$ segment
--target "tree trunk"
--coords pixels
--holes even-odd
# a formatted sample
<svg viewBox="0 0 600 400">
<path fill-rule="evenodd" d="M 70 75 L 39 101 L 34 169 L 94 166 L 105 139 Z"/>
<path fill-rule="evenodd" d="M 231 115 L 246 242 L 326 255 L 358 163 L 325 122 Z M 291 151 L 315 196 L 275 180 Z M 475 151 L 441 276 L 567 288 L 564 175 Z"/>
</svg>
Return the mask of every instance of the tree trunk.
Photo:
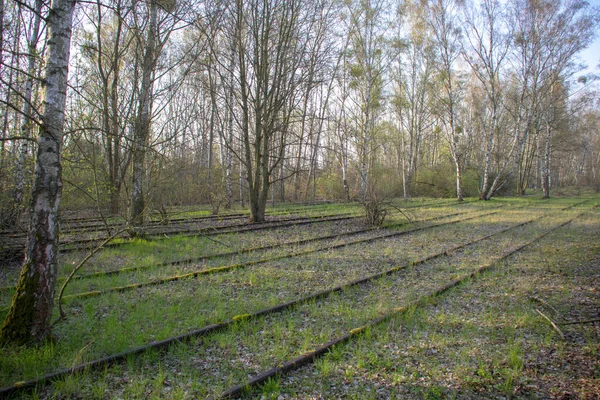
<svg viewBox="0 0 600 400">
<path fill-rule="evenodd" d="M 153 81 L 152 77 L 156 63 L 156 54 L 157 8 L 157 1 L 151 1 L 149 7 L 149 22 L 147 36 L 146 46 L 142 63 L 142 77 L 138 113 L 134 131 L 133 171 L 132 194 L 132 206 L 131 219 L 134 226 L 139 226 L 144 224 L 144 213 L 146 205 L 144 195 L 144 182 L 146 149 L 148 142 L 150 130 L 152 101 L 152 91 Z"/>
<path fill-rule="evenodd" d="M 281 203 L 285 203 L 285 190 L 284 171 L 284 167 L 283 163 L 282 163 L 279 169 L 279 199 Z"/>
<path fill-rule="evenodd" d="M 240 205 L 243 209 L 245 206 L 245 200 L 244 179 L 244 169 L 243 164 L 241 161 L 239 166 L 240 170 L 239 175 L 239 189 L 240 201 Z"/>
<path fill-rule="evenodd" d="M 250 205 L 251 209 L 250 222 L 265 222 L 265 211 L 270 184 L 269 163 L 269 139 L 270 133 L 266 132 L 268 128 L 262 127 L 263 115 L 256 111 L 256 117 L 255 126 L 256 138 L 261 138 L 253 144 L 255 166 L 253 174 L 248 173 L 248 181 L 250 193 Z M 250 136 L 246 133 L 246 137 Z"/>
<path fill-rule="evenodd" d="M 457 199 L 458 203 L 463 201 L 462 186 L 462 174 L 460 162 L 456 162 L 456 183 L 457 195 Z"/>
<path fill-rule="evenodd" d="M 58 238 L 59 232 L 58 213 L 62 187 L 61 174 L 61 153 L 68 74 L 68 68 L 73 12 L 75 4 L 74 0 L 54 0 L 48 19 L 48 53 L 46 72 L 45 110 L 39 131 L 38 150 L 32 194 L 31 211 L 31 223 L 28 236 L 25 260 L 10 309 L 0 331 L 0 343 L 9 343 L 22 344 L 41 341 L 49 336 L 57 269 Z"/>
<path fill-rule="evenodd" d="M 480 200 L 489 200 L 489 177 L 491 166 L 491 156 L 493 145 L 493 137 L 494 133 L 492 132 L 488 138 L 488 142 L 486 143 L 486 147 L 484 167 L 483 178 L 481 187 Z"/>
<path fill-rule="evenodd" d="M 209 199 L 214 195 L 212 187 L 213 152 L 216 119 L 217 103 L 216 95 L 217 89 L 217 85 L 212 72 L 213 62 L 211 59 L 207 68 L 209 82 L 210 104 L 211 104 L 210 108 L 209 127 L 207 171 L 207 185 L 209 192 Z"/>
<path fill-rule="evenodd" d="M 293 200 L 298 202 L 300 189 L 302 173 L 303 146 L 306 133 L 306 125 L 308 102 L 312 85 L 313 84 L 309 83 L 304 96 L 303 106 L 301 115 L 300 134 L 298 145 L 298 150 L 296 156 L 294 172 L 294 185 Z"/>
<path fill-rule="evenodd" d="M 37 46 L 40 27 L 41 17 L 43 2 L 40 0 L 36 0 L 35 5 L 35 16 L 30 26 L 31 31 L 28 43 L 28 67 L 27 71 L 28 75 L 26 83 L 23 101 L 23 112 L 21 130 L 21 136 L 26 137 L 30 137 L 31 124 L 30 121 L 30 115 L 32 111 L 32 97 L 34 78 L 36 66 L 37 52 Z M 23 197 L 25 173 L 28 149 L 28 143 L 24 139 L 19 146 L 19 162 L 17 163 L 16 176 L 15 201 L 16 205 L 22 205 Z"/>
<path fill-rule="evenodd" d="M 20 97 L 14 91 L 9 89 L 14 87 L 15 84 L 19 79 L 17 71 L 20 71 L 20 59 L 18 51 L 13 51 L 8 75 L 8 87 L 6 91 L 6 107 L 4 111 L 4 117 L 2 129 L 3 136 L 8 136 L 11 130 L 9 126 L 10 123 L 9 114 L 12 108 L 11 105 L 16 105 L 18 101 L 14 103 L 11 100 L 12 97 Z M 22 164 L 18 161 L 14 167 L 14 174 L 15 184 L 13 196 L 18 209 L 22 200 L 22 186 L 20 190 L 18 185 L 22 185 L 23 180 L 22 175 Z M 12 48 L 16 50 L 19 46 L 19 40 L 22 34 L 21 30 L 21 18 L 17 18 L 14 30 Z M 20 156 L 16 150 L 21 146 L 18 146 L 19 140 L 13 144 L 11 153 L 13 157 L 11 163 Z M 18 119 L 15 115 L 14 120 L 15 125 L 14 129 L 17 130 Z M 22 8 L 19 7 L 19 14 Z M 4 145 L 4 141 L 1 143 Z"/>
<path fill-rule="evenodd" d="M 5 9 L 4 0 L 0 0 L 0 73 L 1 75 L 4 65 L 3 67 L 4 45 L 4 19 Z"/>
<path fill-rule="evenodd" d="M 409 197 L 407 184 L 406 167 L 406 159 L 404 149 L 405 144 L 404 141 L 404 134 L 400 131 L 401 137 L 401 148 L 398 152 L 399 163 L 398 168 L 401 172 L 402 183 L 403 193 L 403 198 L 408 199 Z"/>
<path fill-rule="evenodd" d="M 4 44 L 5 30 L 4 19 L 5 9 L 4 0 L 0 0 L 0 74 L 3 74 L 4 66 Z M 0 134 L 2 139 L 7 138 L 8 116 L 10 97 L 10 91 L 6 89 L 5 108 L 3 111 L 3 121 Z M 4 168 L 6 154 L 5 141 L 0 139 L 0 170 Z M 8 86 L 12 86 L 12 80 L 13 70 L 9 69 Z M 15 35 L 15 41 L 18 36 L 19 35 Z M 15 55 L 13 55 L 14 60 Z"/>
<path fill-rule="evenodd" d="M 370 151 L 369 153 L 371 135 L 373 132 L 371 128 L 371 116 L 370 112 L 371 104 L 371 88 L 369 84 L 369 87 L 366 98 L 365 110 L 364 113 L 365 123 L 361 145 L 361 152 L 360 187 L 360 198 L 361 202 L 367 202 L 367 196 L 371 194 L 368 192 L 368 177 L 369 169 L 368 171 Z M 371 83 L 370 78 L 367 83 Z"/>
<path fill-rule="evenodd" d="M 341 163 L 342 167 L 342 176 L 345 195 L 345 199 L 346 201 L 350 201 L 350 190 L 348 181 L 347 177 L 348 165 L 348 151 L 346 147 L 347 146 L 347 142 L 343 143 L 341 143 L 342 151 L 341 157 L 342 157 Z"/>
<path fill-rule="evenodd" d="M 232 150 L 233 146 L 234 112 L 233 106 L 234 96 L 234 88 L 235 78 L 234 74 L 236 47 L 236 33 L 234 33 L 231 48 L 231 58 L 229 68 L 230 71 L 229 80 L 230 87 L 228 91 L 228 109 L 227 136 L 225 152 L 226 167 L 225 172 L 226 200 L 225 209 L 231 209 L 232 207 L 233 189 L 232 176 Z"/>
<path fill-rule="evenodd" d="M 251 214 L 250 218 L 250 222 L 254 223 L 255 222 L 264 222 L 265 218 L 266 201 L 262 202 L 259 199 L 259 194 L 251 191 L 250 196 L 250 210 Z"/>
<path fill-rule="evenodd" d="M 543 199 L 550 199 L 550 168 L 551 148 L 550 144 L 551 134 L 551 128 L 550 123 L 547 122 L 545 143 L 544 152 L 542 163 L 542 179 Z"/>
</svg>

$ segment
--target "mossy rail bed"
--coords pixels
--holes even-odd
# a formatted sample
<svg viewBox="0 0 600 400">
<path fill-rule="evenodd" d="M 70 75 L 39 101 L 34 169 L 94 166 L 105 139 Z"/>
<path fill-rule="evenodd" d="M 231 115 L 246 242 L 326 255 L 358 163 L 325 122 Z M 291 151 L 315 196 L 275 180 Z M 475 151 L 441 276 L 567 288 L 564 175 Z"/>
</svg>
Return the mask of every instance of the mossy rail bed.
<svg viewBox="0 0 600 400">
<path fill-rule="evenodd" d="M 107 289 L 76 293 L 65 296 L 63 300 L 70 300 L 78 298 L 93 297 L 115 292 L 121 292 L 146 287 L 160 285 L 184 279 L 193 278 L 217 273 L 221 273 L 283 259 L 302 256 L 322 251 L 339 249 L 348 246 L 363 244 L 382 239 L 404 235 L 425 230 L 459 223 L 495 214 L 500 211 L 497 210 L 476 215 L 434 224 L 412 228 L 402 231 L 378 234 L 372 237 L 363 238 L 352 240 L 338 244 L 330 244 L 306 250 L 292 251 L 282 255 L 265 257 L 254 260 L 204 269 L 178 275 L 174 275 L 159 279 L 113 287 Z M 212 255 L 195 258 L 191 258 L 158 264 L 125 268 L 74 276 L 74 280 L 90 279 L 146 269 L 153 268 L 203 262 L 212 259 L 290 246 L 298 246 L 316 242 L 326 241 L 380 230 L 379 226 L 366 228 L 338 234 L 317 237 L 285 243 L 263 246 L 225 253 L 219 253 Z M 460 216 L 469 212 L 457 212 L 413 221 L 413 223 L 422 223 Z M 15 289 L 11 286 L 0 287 L 0 292 L 11 292 Z M 405 222 L 395 224 L 387 224 L 387 229 L 403 226 Z M 59 282 L 64 281 L 60 277 Z M 0 311 L 5 310 L 0 307 Z"/>
<path fill-rule="evenodd" d="M 249 214 L 243 213 L 235 213 L 231 215 L 197 217 L 190 219 L 178 218 L 176 221 L 190 223 L 201 221 L 213 221 L 220 222 L 231 219 L 237 219 L 242 221 L 233 224 L 220 226 L 211 226 L 204 228 L 182 228 L 172 227 L 167 230 L 162 224 L 154 224 L 154 231 L 150 230 L 143 236 L 148 240 L 162 240 L 165 235 L 192 236 L 209 236 L 227 233 L 237 233 L 258 231 L 290 226 L 308 225 L 313 223 L 326 222 L 362 218 L 362 215 L 356 213 L 356 207 L 350 207 L 351 210 L 342 212 L 338 211 L 323 213 L 319 210 L 308 210 L 304 208 L 292 208 L 266 213 L 272 216 L 279 216 L 283 218 L 268 220 L 262 223 L 248 225 L 246 221 Z M 84 247 L 99 243 L 104 239 L 83 239 L 68 241 L 62 244 L 61 251 L 66 252 L 80 250 Z M 431 208 L 448 206 L 448 201 L 438 201 L 430 203 L 421 203 L 403 206 L 407 210 L 426 207 Z M 120 238 L 120 240 L 113 240 L 104 247 L 117 247 L 128 243 L 127 239 Z M 464 200 L 460 205 L 464 205 L 476 200 Z M 99 226 L 102 235 L 104 226 Z"/>
<path fill-rule="evenodd" d="M 119 360 L 128 359 L 134 354 L 141 354 L 152 348 L 165 348 L 172 344 L 187 340 L 194 336 L 207 335 L 212 332 L 225 330 L 250 318 L 255 319 L 267 314 L 284 311 L 298 306 L 298 304 L 320 298 L 324 298 L 335 292 L 341 292 L 352 286 L 360 285 L 403 270 L 407 265 L 394 267 L 382 273 L 365 277 L 327 290 L 273 307 L 266 308 L 256 312 L 251 312 L 246 315 L 239 315 L 224 323 L 210 325 L 205 328 L 169 339 L 161 340 L 114 356 L 110 356 L 72 368 L 67 368 L 59 372 L 44 377 L 40 380 L 34 380 L 4 388 L 0 393 L 5 396 L 32 386 L 42 387 L 42 381 L 63 379 L 67 375 L 77 371 L 86 373 L 97 366 L 109 364 Z M 281 363 L 282 369 L 278 367 L 269 370 L 248 381 L 243 381 L 237 386 L 230 390 L 221 390 L 219 394 L 232 395 L 240 394 L 240 390 L 250 384 L 262 384 L 266 380 L 284 372 L 284 370 L 314 359 L 318 355 L 326 353 L 334 344 L 349 340 L 364 331 L 365 327 L 381 322 L 390 318 L 392 314 L 406 310 L 406 306 L 399 305 L 392 312 L 372 321 L 350 329 L 346 334 L 335 338 L 324 345 L 317 348 L 316 352 L 309 352 L 301 357 L 296 357 L 291 361 Z M 580 213 L 542 233 L 529 242 L 516 247 L 507 252 L 499 259 L 493 261 L 477 270 L 443 285 L 438 285 L 438 289 L 424 294 L 409 304 L 414 307 L 427 299 L 444 292 L 462 282 L 484 271 L 504 259 L 518 252 L 580 216 Z M 507 232 L 530 223 L 537 219 L 530 218 L 512 226 L 486 235 L 462 244 L 428 256 L 420 260 L 415 260 L 411 265 L 427 262 L 434 258 L 442 257 L 475 243 L 489 239 L 495 235 Z M 562 208 L 571 208 L 582 204 L 578 202 Z"/>
<path fill-rule="evenodd" d="M 438 227 L 455 224 L 498 213 L 498 210 L 429 225 L 419 226 L 402 231 L 397 231 L 378 233 L 373 237 L 361 238 L 337 244 L 330 244 L 306 250 L 292 250 L 281 255 L 265 257 L 250 261 L 214 267 L 142 282 L 131 283 L 121 286 L 114 286 L 101 290 L 95 290 L 70 294 L 63 297 L 64 301 L 93 297 L 114 293 L 119 293 L 141 288 L 166 284 L 184 279 L 197 278 L 217 273 L 222 273 L 288 258 L 304 256 L 309 254 L 363 244 L 386 238 L 395 237 Z M 304 244 L 357 235 L 369 232 L 378 232 L 380 228 L 370 227 L 364 229 L 333 235 L 324 236 L 288 243 L 257 248 L 222 254 L 218 254 L 208 257 L 203 257 L 203 260 L 223 257 L 235 254 L 242 254 L 250 252 L 291 245 L 296 246 Z M 138 270 L 144 268 L 127 268 L 120 270 L 110 270 L 103 273 L 94 273 L 87 275 L 78 275 L 76 280 L 106 276 Z M 421 223 L 464 215 L 469 212 L 456 212 L 422 219 L 414 222 Z M 164 263 L 160 265 L 146 266 L 148 268 L 182 264 L 186 261 L 179 260 L 172 263 Z M 1 287 L 0 292 L 7 294 L 13 291 L 11 287 Z M 396 228 L 406 224 L 402 222 L 397 224 L 388 224 L 386 228 Z M 6 308 L 0 307 L 0 312 L 5 312 Z M 64 279 L 59 279 L 60 283 Z"/>
<path fill-rule="evenodd" d="M 308 239 L 297 240 L 287 243 L 280 243 L 257 247 L 243 248 L 238 250 L 186 258 L 158 263 L 142 265 L 138 264 L 132 267 L 74 275 L 73 280 L 77 280 L 117 274 L 151 268 L 200 263 L 212 259 L 272 249 L 288 245 L 300 245 L 318 241 L 359 234 L 379 229 L 379 227 L 364 227 L 360 229 L 330 235 L 313 237 Z M 362 216 L 348 215 L 352 213 L 345 213 L 341 214 L 333 214 L 326 216 L 321 215 L 309 217 L 304 217 L 305 221 L 298 221 L 297 217 L 290 221 L 279 222 L 275 221 L 268 224 L 249 225 L 244 223 L 221 229 L 208 228 L 204 231 L 197 231 L 192 234 L 176 235 L 170 237 L 204 237 L 219 236 L 225 234 L 248 233 L 265 230 L 272 231 L 283 228 L 339 221 L 359 220 Z M 120 241 L 105 244 L 103 248 L 115 248 L 130 245 L 133 241 L 119 240 Z M 426 207 L 433 208 L 446 206 L 449 204 L 439 203 L 414 205 L 406 208 L 411 209 Z M 423 219 L 414 222 L 424 222 L 461 214 L 461 211 L 456 213 Z M 146 237 L 143 241 L 170 241 L 169 236 Z M 393 228 L 406 224 L 407 220 L 399 223 L 387 224 L 385 228 Z M 14 286 L 0 286 L 0 292 L 13 291 Z M 77 251 L 77 248 L 71 248 L 70 251 Z M 459 205 L 464 205 L 469 202 L 465 201 Z M 65 253 L 64 248 L 61 253 Z"/>
<path fill-rule="evenodd" d="M 144 236 L 145 240 L 163 240 L 166 235 L 189 236 L 210 236 L 228 233 L 257 231 L 282 227 L 332 221 L 361 218 L 357 213 L 356 205 L 345 206 L 341 210 L 327 210 L 332 205 L 328 204 L 326 209 L 302 207 L 278 207 L 266 213 L 272 217 L 280 217 L 257 224 L 247 225 L 248 212 L 229 213 L 218 215 L 206 215 L 196 216 L 197 212 L 190 212 L 190 217 L 176 217 L 170 220 L 165 224 L 152 220 L 145 228 Z M 106 224 L 99 219 L 92 219 L 93 223 L 86 222 L 71 229 L 67 227 L 72 225 L 67 221 L 61 235 L 61 253 L 85 250 L 104 241 L 106 234 Z M 25 239 L 25 232 L 15 234 L 8 232 L 2 232 L 2 237 L 6 239 L 1 251 L 8 254 L 15 254 L 22 251 L 22 243 Z M 425 207 L 433 208 L 446 206 L 450 203 L 447 201 L 421 202 L 403 205 L 406 210 Z M 106 247 L 118 247 L 131 242 L 124 233 L 103 246 Z M 202 222 L 213 222 L 208 226 L 202 228 L 188 226 Z M 112 230 L 117 230 L 123 225 L 112 221 L 108 223 Z M 84 234 L 90 237 L 69 238 L 74 234 Z M 238 220 L 232 224 L 222 225 L 222 221 Z M 466 204 L 472 200 L 468 200 L 460 204 Z M 178 221 L 181 226 L 174 225 Z"/>
</svg>

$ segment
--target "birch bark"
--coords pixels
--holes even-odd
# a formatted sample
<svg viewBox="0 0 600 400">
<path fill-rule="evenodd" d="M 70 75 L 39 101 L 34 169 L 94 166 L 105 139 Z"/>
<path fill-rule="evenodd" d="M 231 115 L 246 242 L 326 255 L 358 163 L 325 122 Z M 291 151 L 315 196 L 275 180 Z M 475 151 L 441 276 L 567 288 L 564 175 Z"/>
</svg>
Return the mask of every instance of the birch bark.
<svg viewBox="0 0 600 400">
<path fill-rule="evenodd" d="M 54 301 L 54 292 L 56 280 L 59 226 L 58 215 L 62 187 L 61 174 L 61 152 L 64 122 L 73 12 L 75 4 L 74 0 L 53 0 L 48 20 L 48 52 L 45 76 L 44 111 L 39 132 L 38 149 L 32 193 L 31 212 L 31 222 L 28 236 L 25 260 L 10 309 L 0 331 L 0 343 L 11 343 L 22 344 L 42 341 L 50 335 L 50 322 Z"/>
</svg>

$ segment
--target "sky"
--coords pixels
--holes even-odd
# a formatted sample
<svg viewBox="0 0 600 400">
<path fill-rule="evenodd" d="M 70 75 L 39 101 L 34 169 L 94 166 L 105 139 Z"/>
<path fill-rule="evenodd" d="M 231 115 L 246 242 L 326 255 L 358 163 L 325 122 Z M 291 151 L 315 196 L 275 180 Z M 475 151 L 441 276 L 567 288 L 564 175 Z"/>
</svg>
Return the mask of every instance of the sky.
<svg viewBox="0 0 600 400">
<path fill-rule="evenodd" d="M 597 35 L 595 40 L 589 48 L 584 51 L 581 55 L 582 61 L 586 63 L 588 67 L 588 72 L 600 72 L 597 68 L 600 63 L 600 25 L 597 29 Z M 594 6 L 600 8 L 600 0 L 588 0 L 589 3 Z"/>
</svg>

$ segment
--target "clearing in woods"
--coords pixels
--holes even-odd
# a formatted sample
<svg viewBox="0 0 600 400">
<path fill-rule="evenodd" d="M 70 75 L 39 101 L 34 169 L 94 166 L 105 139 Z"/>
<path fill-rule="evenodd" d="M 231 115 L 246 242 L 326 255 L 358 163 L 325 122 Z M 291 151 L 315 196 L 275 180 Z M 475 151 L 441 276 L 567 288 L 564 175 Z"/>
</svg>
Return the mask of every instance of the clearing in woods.
<svg viewBox="0 0 600 400">
<path fill-rule="evenodd" d="M 541 200 L 533 197 L 482 201 L 417 200 L 399 201 L 381 229 L 366 227 L 357 204 L 323 204 L 273 207 L 267 224 L 249 227 L 244 212 L 218 218 L 209 217 L 202 211 L 185 211 L 149 228 L 145 239 L 118 239 L 92 257 L 68 285 L 62 301 L 67 317 L 54 327 L 55 341 L 39 347 L 0 348 L 0 398 L 67 398 L 180 399 L 233 397 L 289 399 L 364 398 L 600 398 L 600 199 L 599 195 Z M 70 221 L 65 232 L 59 286 L 101 235 L 94 221 Z M 4 264 L 0 271 L 0 319 L 6 314 L 19 270 Z"/>
</svg>

